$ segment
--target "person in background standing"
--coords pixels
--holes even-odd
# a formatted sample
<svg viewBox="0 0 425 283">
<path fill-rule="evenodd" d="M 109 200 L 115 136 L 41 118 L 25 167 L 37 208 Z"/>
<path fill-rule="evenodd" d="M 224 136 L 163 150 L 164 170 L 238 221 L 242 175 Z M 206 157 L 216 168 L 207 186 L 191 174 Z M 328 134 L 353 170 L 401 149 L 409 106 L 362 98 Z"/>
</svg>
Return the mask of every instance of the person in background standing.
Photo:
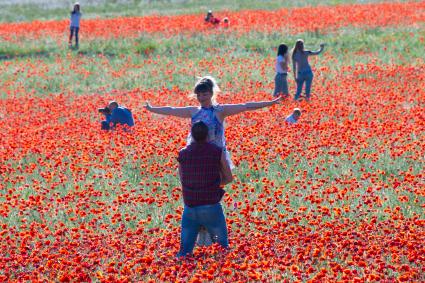
<svg viewBox="0 0 425 283">
<path fill-rule="evenodd" d="M 276 97 L 280 95 L 283 95 L 283 97 L 288 97 L 289 94 L 288 89 L 287 77 L 289 60 L 288 47 L 284 44 L 280 44 L 278 48 L 277 56 L 276 60 L 275 69 L 276 73 L 275 80 L 275 87 L 274 91 L 273 96 Z"/>
<path fill-rule="evenodd" d="M 212 12 L 213 11 L 209 10 L 204 20 L 205 20 L 205 23 L 209 23 L 215 26 L 220 24 L 221 20 L 218 18 L 214 17 Z"/>
<path fill-rule="evenodd" d="M 316 55 L 320 54 L 323 50 L 325 44 L 320 44 L 320 50 L 314 51 L 304 50 L 304 44 L 303 40 L 299 39 L 296 43 L 293 49 L 292 54 L 293 67 L 294 77 L 296 81 L 297 87 L 296 93 L 294 99 L 295 100 L 299 100 L 302 90 L 304 82 L 305 84 L 305 96 L 308 101 L 310 97 L 311 86 L 313 78 L 313 73 L 310 66 L 308 61 L 308 57 L 312 55 Z"/>
<path fill-rule="evenodd" d="M 73 10 L 71 13 L 70 23 L 70 27 L 69 46 L 71 49 L 72 45 L 72 39 L 75 34 L 75 46 L 78 50 L 79 46 L 79 37 L 78 37 L 80 25 L 80 20 L 82 15 L 80 11 L 80 5 L 77 1 L 74 5 Z"/>
<path fill-rule="evenodd" d="M 105 116 L 105 120 L 101 122 L 101 128 L 104 130 L 111 130 L 115 128 L 119 124 L 124 127 L 128 130 L 129 128 L 134 126 L 134 119 L 131 110 L 123 106 L 121 106 L 115 101 L 111 101 L 107 107 L 98 109 L 99 112 Z M 112 122 L 112 127 L 111 125 Z"/>
</svg>

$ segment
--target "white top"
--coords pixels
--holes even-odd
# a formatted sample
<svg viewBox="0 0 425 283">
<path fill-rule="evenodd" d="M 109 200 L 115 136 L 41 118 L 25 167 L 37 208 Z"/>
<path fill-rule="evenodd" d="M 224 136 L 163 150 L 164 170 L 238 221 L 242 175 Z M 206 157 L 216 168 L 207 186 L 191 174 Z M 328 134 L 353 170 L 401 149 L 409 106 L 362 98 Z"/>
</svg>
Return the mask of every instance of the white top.
<svg viewBox="0 0 425 283">
<path fill-rule="evenodd" d="M 80 27 L 80 23 L 81 15 L 83 15 L 79 12 L 74 12 L 76 13 L 71 13 L 71 18 L 70 27 Z"/>
<path fill-rule="evenodd" d="M 276 59 L 275 69 L 277 73 L 284 74 L 288 72 L 288 63 L 282 55 L 278 55 Z M 283 62 L 285 67 L 283 69 L 280 63 Z"/>
</svg>

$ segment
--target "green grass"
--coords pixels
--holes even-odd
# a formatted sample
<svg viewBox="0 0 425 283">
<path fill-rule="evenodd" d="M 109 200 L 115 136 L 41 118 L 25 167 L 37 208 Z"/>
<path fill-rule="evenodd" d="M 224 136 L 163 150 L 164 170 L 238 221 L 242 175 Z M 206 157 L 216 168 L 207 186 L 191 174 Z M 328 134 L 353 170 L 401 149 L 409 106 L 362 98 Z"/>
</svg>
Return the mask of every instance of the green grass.
<svg viewBox="0 0 425 283">
<path fill-rule="evenodd" d="M 417 176 L 423 169 L 419 163 L 413 164 L 411 159 L 404 157 L 391 158 L 386 154 L 378 154 L 376 162 L 367 159 L 354 165 L 353 160 L 362 161 L 358 156 L 350 157 L 342 154 L 329 160 L 330 155 L 324 152 L 321 156 L 312 160 L 294 153 L 284 159 L 278 158 L 267 168 L 252 169 L 246 162 L 242 162 L 233 172 L 240 182 L 227 189 L 229 196 L 236 200 L 245 200 L 243 187 L 253 188 L 255 193 L 249 195 L 249 204 L 255 206 L 257 200 L 262 201 L 259 195 L 267 190 L 263 178 L 274 181 L 276 188 L 285 186 L 285 193 L 291 195 L 290 207 L 294 212 L 288 212 L 288 217 L 298 216 L 298 209 L 302 206 L 308 207 L 308 211 L 316 211 L 320 206 L 335 207 L 349 206 L 350 210 L 341 215 L 355 221 L 363 220 L 357 207 L 367 207 L 358 195 L 371 197 L 379 196 L 382 200 L 382 205 L 379 209 L 375 207 L 368 212 L 368 217 L 377 217 L 381 220 L 386 220 L 391 216 L 384 210 L 401 204 L 397 197 L 401 194 L 390 187 L 376 190 L 376 181 L 389 182 L 383 174 L 373 183 L 370 178 L 361 181 L 363 174 L 375 173 L 379 170 L 387 170 L 388 176 L 392 174 L 398 178 L 397 172 L 410 172 Z M 139 221 L 144 220 L 151 214 L 153 220 L 142 227 L 147 230 L 154 227 L 166 228 L 163 218 L 168 214 L 173 214 L 180 205 L 179 202 L 171 201 L 177 192 L 171 189 L 180 186 L 179 181 L 175 174 L 175 168 L 170 168 L 171 173 L 164 174 L 164 177 L 151 179 L 159 184 L 145 185 L 143 170 L 133 170 L 138 167 L 130 153 L 133 149 L 129 147 L 121 164 L 120 173 L 111 179 L 101 177 L 96 180 L 93 176 L 102 174 L 99 170 L 89 166 L 86 178 L 75 182 L 67 182 L 48 190 L 43 196 L 47 199 L 59 199 L 76 194 L 88 186 L 93 187 L 96 195 L 91 192 L 86 197 L 91 200 L 90 208 L 101 208 L 96 201 L 104 203 L 103 211 L 113 213 L 112 208 L 118 208 L 121 214 L 137 215 L 136 219 L 122 222 L 127 228 L 134 229 Z M 47 167 L 41 167 L 32 173 L 23 173 L 18 170 L 8 177 L 19 181 L 13 184 L 6 183 L 5 190 L 13 189 L 18 199 L 27 200 L 31 196 L 35 196 L 41 192 L 34 188 L 34 184 L 42 188 L 49 188 L 59 180 L 59 175 L 63 174 L 72 179 L 72 173 L 70 169 L 53 172 Z M 46 222 L 53 223 L 61 222 L 79 226 L 79 222 L 87 222 L 96 217 L 91 215 L 81 216 L 68 209 L 77 206 L 78 198 L 67 202 L 66 206 L 58 213 L 54 211 L 44 212 Z M 327 194 L 326 189 L 334 183 L 341 191 L 345 183 L 337 180 L 348 180 L 352 178 L 362 184 L 361 188 L 350 189 L 343 199 L 338 199 L 337 195 L 325 197 L 324 203 L 317 204 L 306 201 L 305 196 L 313 194 L 320 198 Z M 20 226 L 23 217 L 30 223 L 34 221 L 40 222 L 39 214 L 30 208 L 23 210 L 12 209 L 7 218 L 0 217 L 1 222 L 11 226 Z M 145 209 L 147 204 L 132 201 L 119 204 L 114 203 L 118 196 L 133 189 L 132 196 L 155 196 L 167 199 L 166 205 L 160 206 L 156 203 L 150 204 L 150 209 Z M 425 202 L 425 197 L 404 190 L 401 195 L 408 195 L 412 200 L 415 196 L 419 198 L 419 203 L 408 206 L 401 205 L 401 211 L 405 217 L 424 214 L 421 205 Z M 32 155 L 19 161 L 20 168 L 25 168 L 41 161 L 48 165 L 54 162 L 43 156 Z M 147 157 L 147 163 L 164 164 L 168 161 L 157 156 Z M 254 216 L 265 221 L 270 217 L 265 210 L 252 212 Z M 112 223 L 111 216 L 106 215 L 101 222 L 119 229 L 119 224 Z M 286 206 L 276 203 L 274 198 L 269 205 L 276 208 L 281 212 L 286 212 Z M 322 217 L 325 222 L 339 219 L 332 211 L 328 216 Z M 300 173 L 307 170 L 307 179 L 313 182 L 307 186 L 304 178 Z M 373 154 L 378 152 L 372 147 L 359 152 Z M 4 161 L 16 169 L 19 164 L 13 161 Z M 326 170 L 319 174 L 314 173 L 315 166 Z M 51 172 L 53 179 L 44 178 L 42 174 Z M 366 193 L 367 187 L 374 187 L 373 192 Z M 300 223 L 305 226 L 311 226 L 304 220 Z M 340 173 L 345 171 L 352 172 L 344 176 Z M 282 170 L 281 164 L 285 164 L 288 169 Z M 97 163 L 100 165 L 106 162 L 98 159 Z M 232 203 L 228 203 L 227 210 L 231 210 Z M 76 217 L 78 221 L 70 221 L 70 217 Z M 300 190 L 300 185 L 306 185 L 306 189 Z M 312 185 L 323 184 L 314 189 Z M 87 167 L 81 163 L 82 168 Z M 4 201 L 1 196 L 0 201 Z"/>
<path fill-rule="evenodd" d="M 227 34 L 163 37 L 157 34 L 143 34 L 139 38 L 97 39 L 86 41 L 82 33 L 80 50 L 68 50 L 66 39 L 61 44 L 48 38 L 32 41 L 21 39 L 16 43 L 0 42 L 0 98 L 34 95 L 55 100 L 54 94 L 70 92 L 83 95 L 95 93 L 111 95 L 112 90 L 178 88 L 192 90 L 195 75 L 212 74 L 220 80 L 219 84 L 225 91 L 236 92 L 244 89 L 245 83 L 258 82 L 261 86 L 254 89 L 270 93 L 273 82 L 276 47 L 281 42 L 292 44 L 298 38 L 305 38 L 307 48 L 316 48 L 320 42 L 327 42 L 326 52 L 311 61 L 315 68 L 329 67 L 329 75 L 317 72 L 317 82 L 335 87 L 336 91 L 343 91 L 331 77 L 344 67 L 360 63 L 385 64 L 405 64 L 412 67 L 423 66 L 424 25 L 410 28 L 342 29 L 336 33 L 268 34 L 253 32 L 239 36 Z M 391 219 L 395 207 L 399 206 L 404 219 L 390 220 L 391 224 L 405 226 L 405 219 L 423 218 L 424 197 L 403 183 L 421 185 L 424 159 L 410 156 L 420 151 L 421 141 L 425 137 L 416 126 L 418 132 L 406 133 L 402 118 L 394 121 L 399 126 L 392 137 L 385 133 L 368 135 L 376 124 L 381 126 L 393 118 L 381 115 L 372 123 L 355 125 L 365 131 L 346 140 L 346 144 L 330 139 L 328 145 L 316 144 L 324 137 L 332 137 L 331 129 L 302 127 L 312 122 L 310 114 L 319 112 L 306 106 L 306 121 L 296 130 L 300 136 L 299 144 L 289 145 L 286 158 L 267 150 L 276 150 L 276 143 L 296 142 L 294 130 L 286 129 L 277 138 L 268 132 L 266 122 L 263 128 L 251 127 L 261 115 L 261 110 L 250 118 L 241 115 L 240 120 L 228 120 L 230 126 L 242 121 L 235 128 L 226 130 L 228 134 L 243 133 L 243 143 L 236 138 L 229 141 L 229 148 L 234 158 L 250 157 L 258 148 L 270 157 L 241 162 L 234 172 L 236 180 L 226 188 L 223 204 L 228 220 L 243 219 L 243 223 L 228 223 L 234 234 L 239 227 L 247 244 L 271 225 L 268 221 L 288 224 L 287 229 L 277 235 L 273 248 L 287 245 L 278 238 L 294 227 L 313 233 L 342 228 L 350 236 L 353 228 L 376 219 L 381 222 Z M 12 198 L 16 205 L 10 205 L 0 217 L 0 223 L 14 231 L 5 235 L 20 239 L 19 230 L 34 223 L 43 223 L 52 232 L 63 222 L 66 228 L 79 228 L 81 224 L 95 223 L 92 229 L 106 237 L 119 235 L 123 227 L 129 231 L 141 229 L 147 233 L 152 228 L 176 229 L 180 224 L 177 217 L 166 223 L 164 215 L 181 213 L 180 185 L 176 172 L 175 153 L 167 152 L 168 156 L 141 150 L 147 145 L 156 149 L 173 148 L 174 141 L 180 141 L 184 129 L 166 126 L 159 132 L 157 126 L 166 120 L 158 120 L 145 125 L 153 129 L 132 137 L 131 144 L 121 145 L 115 133 L 88 145 L 86 133 L 82 132 L 79 124 L 69 125 L 80 134 L 76 141 L 81 150 L 63 154 L 64 148 L 52 137 L 53 152 L 48 156 L 32 153 L 19 160 L 12 160 L 19 150 L 12 151 L 10 160 L 2 160 L 2 167 L 9 171 L 2 176 L 7 179 L 1 186 L 0 203 L 6 203 L 6 198 Z M 381 110 L 375 105 L 368 111 L 358 113 L 347 95 L 340 101 L 326 100 L 336 112 L 324 112 L 317 124 L 335 121 L 341 127 L 334 133 L 351 132 L 344 122 L 370 119 Z M 391 74 L 376 85 L 369 80 L 377 74 L 361 72 L 365 79 L 364 86 L 352 85 L 355 91 L 365 90 L 371 100 L 378 98 L 371 90 L 399 93 L 406 83 L 412 90 L 412 81 L 406 82 L 406 78 Z M 329 270 L 330 259 L 344 266 L 349 261 L 338 248 L 325 250 L 336 253 L 329 258 L 310 265 Z M 269 280 L 283 274 L 293 281 L 297 279 L 293 274 L 272 267 L 265 272 Z M 34 103 L 31 109 L 15 109 L 22 115 L 41 115 L 45 108 Z M 388 239 L 400 231 L 395 228 L 386 235 L 383 229 L 377 227 L 373 240 Z M 254 262 L 271 259 L 263 254 L 245 258 L 241 251 L 241 261 Z M 72 119 L 64 113 L 45 126 L 52 127 Z M 77 112 L 84 120 L 94 122 L 97 113 L 93 112 Z M 101 157 L 88 149 L 106 145 L 108 149 Z M 143 124 L 150 117 L 140 112 L 142 101 L 137 109 L 138 121 Z M 16 268 L 16 274 L 39 267 L 25 264 Z M 419 264 L 402 255 L 400 262 L 416 268 Z M 105 266 L 109 260 L 121 261 L 124 254 L 120 253 L 116 257 L 100 259 Z M 29 135 L 39 134 L 43 140 L 43 126 L 37 125 Z M 402 155 L 393 157 L 394 146 L 408 149 Z M 308 242 L 299 242 L 292 247 L 292 256 L 296 257 L 299 248 Z M 0 106 L 0 118 L 16 110 Z M 396 280 L 399 272 L 388 269 L 387 278 Z M 72 234 L 67 234 L 62 237 L 46 236 L 51 241 L 62 241 Z M 415 177 L 415 181 L 405 181 L 402 176 L 407 172 Z M 153 197 L 158 201 L 149 204 L 137 198 Z M 35 204 L 28 200 L 41 195 L 44 202 Z M 386 264 L 392 264 L 391 253 L 381 257 Z M 157 261 L 164 253 L 155 250 L 151 254 Z M 158 242 L 165 241 L 156 234 L 148 240 Z M 418 99 L 410 103 L 418 108 L 424 103 Z M 317 242 L 307 243 L 313 247 L 326 235 L 318 235 Z M 46 239 L 34 238 L 33 242 L 43 244 Z M 399 196 L 409 197 L 409 202 L 400 202 Z M 361 276 L 367 269 L 354 267 Z M 112 216 L 121 212 L 121 218 L 117 222 Z M 133 281 L 147 281 L 143 274 Z M 400 106 L 394 104 L 394 113 L 399 114 Z M 396 181 L 403 184 L 397 189 L 392 186 Z M 331 186 L 337 187 L 337 194 L 329 191 Z M 322 213 L 322 207 L 330 208 L 329 213 Z M 256 133 L 248 132 L 253 128 L 263 131 Z M 312 201 L 311 197 L 323 200 L 319 203 Z M 91 208 L 100 212 L 86 214 Z M 340 216 L 333 208 L 343 209 Z M 319 218 L 320 225 L 310 222 Z M 121 162 L 112 165 L 118 156 Z M 347 77 L 357 78 L 347 71 Z M 364 200 L 374 200 L 369 206 Z M 267 69 L 259 69 L 265 62 Z M 234 202 L 242 202 L 236 209 Z M 264 222 L 259 225 L 251 219 Z M 60 161 L 54 157 L 60 153 Z M 289 205 L 282 204 L 288 198 Z M 403 253 L 408 247 L 400 247 Z"/>
<path fill-rule="evenodd" d="M 16 58 L 29 57 L 36 57 L 49 56 L 56 50 L 53 48 L 48 46 L 48 43 L 41 46 L 38 44 L 27 42 L 23 48 L 20 44 L 16 44 L 8 42 L 2 42 L 0 49 L 0 60 L 7 60 Z"/>
<path fill-rule="evenodd" d="M 125 0 L 121 1 L 113 0 L 105 0 L 101 1 L 87 1 L 81 2 L 81 8 L 85 18 L 91 18 L 100 17 L 105 18 L 123 16 L 141 16 L 153 14 L 168 15 L 175 14 L 204 13 L 208 10 L 218 11 L 227 10 L 263 9 L 270 10 L 288 7 L 315 6 L 316 5 L 332 5 L 348 3 L 359 3 L 382 2 L 378 0 L 300 0 L 296 1 L 286 0 L 253 0 L 237 1 L 215 0 L 211 1 L 203 0 Z M 15 1 L 2 0 L 0 3 L 5 2 L 0 11 L 0 22 L 13 22 L 39 20 L 67 19 L 72 8 L 73 1 L 67 1 L 63 0 L 55 1 L 48 1 L 38 0 L 20 2 L 19 0 Z"/>
<path fill-rule="evenodd" d="M 240 74 L 248 75 L 248 79 L 265 84 L 264 90 L 269 91 L 266 86 L 274 75 L 273 65 L 277 45 L 283 41 L 290 46 L 299 38 L 306 38 L 306 48 L 316 49 L 320 42 L 327 42 L 326 51 L 314 63 L 316 68 L 326 66 L 334 70 L 344 66 L 370 62 L 376 60 L 383 64 L 422 64 L 423 46 L 425 31 L 423 27 L 409 28 L 342 29 L 337 33 L 322 34 L 318 33 L 307 33 L 284 36 L 280 33 L 265 34 L 253 32 L 239 36 L 228 34 L 205 35 L 201 34 L 194 35 L 189 38 L 185 36 L 177 36 L 166 38 L 153 34 L 145 34 L 137 38 L 121 38 L 109 40 L 97 39 L 86 41 L 82 38 L 79 50 L 69 50 L 65 41 L 60 45 L 48 38 L 42 40 L 28 41 L 23 40 L 18 44 L 4 42 L 0 43 L 0 57 L 4 60 L 13 60 L 7 67 L 3 67 L 0 77 L 0 85 L 11 80 L 17 80 L 21 92 L 25 90 L 24 94 L 32 90 L 37 95 L 42 96 L 48 93 L 59 93 L 63 87 L 69 91 L 79 94 L 98 92 L 103 93 L 115 89 L 124 89 L 128 90 L 141 87 L 145 89 L 177 86 L 183 89 L 191 89 L 195 76 L 210 73 L 216 73 L 214 66 L 225 64 L 237 64 L 241 61 L 245 61 L 252 65 L 258 60 L 270 62 L 270 68 L 264 71 L 254 70 L 246 74 L 243 68 L 239 70 Z M 223 85 L 234 80 L 234 72 L 226 72 L 225 67 L 219 77 Z M 42 60 L 42 64 L 37 67 L 16 67 L 29 60 L 35 62 Z M 40 79 L 36 69 L 48 67 L 43 73 L 47 80 Z M 193 77 L 187 77 L 187 64 L 192 64 Z M 77 72 L 69 70 L 72 64 L 77 64 Z M 205 60 L 212 63 L 213 68 L 208 64 L 204 64 Z M 61 60 L 63 64 L 57 64 L 57 60 Z M 16 68 L 22 70 L 16 74 Z M 30 73 L 26 78 L 22 76 Z"/>
</svg>

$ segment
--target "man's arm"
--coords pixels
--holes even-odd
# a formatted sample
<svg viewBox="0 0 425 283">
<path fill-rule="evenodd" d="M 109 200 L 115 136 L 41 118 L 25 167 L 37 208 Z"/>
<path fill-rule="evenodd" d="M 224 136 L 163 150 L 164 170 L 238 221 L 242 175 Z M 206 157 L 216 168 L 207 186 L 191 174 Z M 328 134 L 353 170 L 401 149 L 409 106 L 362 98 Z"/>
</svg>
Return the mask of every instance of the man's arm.
<svg viewBox="0 0 425 283">
<path fill-rule="evenodd" d="M 220 162 L 221 178 L 222 176 L 220 185 L 223 186 L 233 181 L 233 178 L 231 170 L 229 165 L 226 159 L 226 155 L 224 150 L 223 149 L 221 156 Z"/>
<path fill-rule="evenodd" d="M 149 102 L 147 102 L 145 108 L 149 111 L 157 114 L 173 116 L 184 118 L 191 118 L 192 116 L 192 111 L 196 110 L 198 108 L 192 106 L 186 107 L 173 107 L 169 106 L 159 107 L 154 107 L 149 104 Z"/>
<path fill-rule="evenodd" d="M 242 112 L 255 110 L 266 107 L 272 106 L 272 105 L 280 103 L 282 97 L 279 97 L 275 99 L 270 101 L 253 102 L 249 102 L 241 104 L 227 104 L 223 105 L 223 116 L 225 117 L 234 115 L 238 114 Z"/>
</svg>

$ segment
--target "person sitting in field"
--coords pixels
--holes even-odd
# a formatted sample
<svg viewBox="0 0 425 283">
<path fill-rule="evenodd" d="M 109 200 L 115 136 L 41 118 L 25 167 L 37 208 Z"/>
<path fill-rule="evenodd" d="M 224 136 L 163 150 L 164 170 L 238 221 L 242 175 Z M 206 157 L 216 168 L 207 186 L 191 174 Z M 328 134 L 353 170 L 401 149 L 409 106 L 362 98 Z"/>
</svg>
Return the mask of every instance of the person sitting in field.
<svg viewBox="0 0 425 283">
<path fill-rule="evenodd" d="M 104 130 L 109 130 L 114 128 L 118 124 L 124 125 L 128 127 L 134 126 L 134 121 L 132 113 L 129 109 L 123 106 L 119 106 L 116 101 L 111 101 L 106 108 L 100 108 L 99 111 L 101 113 L 105 116 L 105 120 L 101 122 L 101 128 Z M 110 126 L 112 122 L 112 127 Z"/>
<path fill-rule="evenodd" d="M 301 110 L 298 108 L 296 108 L 294 109 L 292 114 L 286 117 L 285 122 L 287 122 L 289 124 L 293 124 L 297 123 L 297 122 L 299 119 L 301 115 Z"/>
<path fill-rule="evenodd" d="M 216 242 L 226 249 L 228 246 L 228 239 L 226 221 L 220 202 L 224 194 L 223 186 L 233 181 L 231 170 L 224 150 L 213 143 L 207 141 L 209 128 L 202 120 L 194 123 L 191 129 L 191 134 L 194 140 L 193 142 L 181 150 L 178 155 L 180 182 L 181 180 L 184 208 L 181 224 L 181 239 L 180 250 L 176 257 L 180 257 L 192 254 L 198 233 L 201 227 L 205 228 L 211 236 L 213 242 Z"/>
<path fill-rule="evenodd" d="M 228 28 L 230 27 L 230 22 L 228 18 L 226 17 L 224 18 L 223 19 L 223 27 L 227 29 Z"/>
<path fill-rule="evenodd" d="M 209 10 L 205 18 L 205 23 L 209 23 L 215 25 L 219 25 L 221 21 L 219 18 L 214 17 L 211 10 Z"/>
</svg>

